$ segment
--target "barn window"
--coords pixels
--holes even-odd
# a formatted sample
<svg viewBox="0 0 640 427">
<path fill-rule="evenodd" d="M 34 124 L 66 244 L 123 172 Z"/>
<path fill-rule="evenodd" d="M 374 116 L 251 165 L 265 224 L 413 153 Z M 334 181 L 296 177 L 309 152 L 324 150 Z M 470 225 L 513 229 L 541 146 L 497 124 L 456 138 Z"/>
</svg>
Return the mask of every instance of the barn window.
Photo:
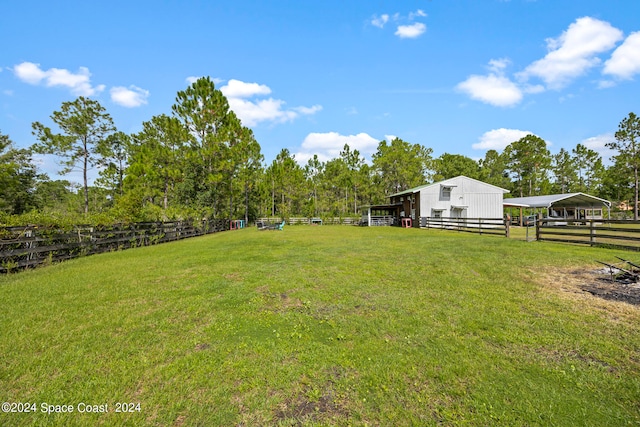
<svg viewBox="0 0 640 427">
<path fill-rule="evenodd" d="M 450 200 L 451 196 L 451 193 L 454 186 L 447 186 L 443 185 L 442 184 L 440 193 L 441 199 L 442 200 Z"/>
</svg>

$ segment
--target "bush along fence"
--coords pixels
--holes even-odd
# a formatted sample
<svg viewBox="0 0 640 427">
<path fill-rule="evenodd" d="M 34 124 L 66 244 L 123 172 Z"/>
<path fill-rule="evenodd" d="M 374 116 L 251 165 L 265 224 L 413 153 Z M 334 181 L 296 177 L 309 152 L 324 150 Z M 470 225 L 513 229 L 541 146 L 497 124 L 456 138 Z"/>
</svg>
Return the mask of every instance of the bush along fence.
<svg viewBox="0 0 640 427">
<path fill-rule="evenodd" d="M 571 220 L 548 218 L 538 218 L 536 222 L 536 240 L 589 245 L 640 251 L 640 221 L 626 220 Z"/>
<path fill-rule="evenodd" d="M 211 220 L 195 221 L 187 220 L 170 222 L 152 222 L 98 226 L 79 225 L 67 230 L 51 227 L 38 226 L 4 227 L 0 228 L 0 273 L 7 273 L 13 271 L 66 260 L 82 256 L 162 243 L 227 230 L 229 226 L 229 220 Z"/>
<path fill-rule="evenodd" d="M 434 217 L 420 217 L 420 227 L 460 231 L 481 234 L 488 234 L 499 235 L 509 237 L 509 222 L 502 218 L 460 218 L 442 217 L 438 218 Z"/>
</svg>

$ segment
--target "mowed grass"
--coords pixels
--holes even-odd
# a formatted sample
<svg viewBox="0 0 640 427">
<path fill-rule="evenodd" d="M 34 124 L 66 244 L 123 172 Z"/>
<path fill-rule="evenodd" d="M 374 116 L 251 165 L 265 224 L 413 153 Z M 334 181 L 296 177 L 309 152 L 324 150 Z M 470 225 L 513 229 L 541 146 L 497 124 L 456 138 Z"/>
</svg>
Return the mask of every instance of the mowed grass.
<svg viewBox="0 0 640 427">
<path fill-rule="evenodd" d="M 595 260 L 615 260 L 614 255 L 637 259 L 625 252 L 442 231 L 378 227 L 298 226 L 279 231 L 240 230 L 144 248 L 93 256 L 0 278 L 0 395 L 3 402 L 36 403 L 37 413 L 0 413 L 0 425 L 149 425 L 156 426 L 351 425 L 606 426 L 640 424 L 640 309 L 626 304 L 603 301 L 572 288 L 565 273 L 577 269 L 599 268 Z M 43 405 L 74 405 L 74 413 L 42 413 Z M 78 413 L 86 405 L 107 405 L 107 413 Z M 133 402 L 130 413 L 115 412 L 121 402 Z"/>
</svg>

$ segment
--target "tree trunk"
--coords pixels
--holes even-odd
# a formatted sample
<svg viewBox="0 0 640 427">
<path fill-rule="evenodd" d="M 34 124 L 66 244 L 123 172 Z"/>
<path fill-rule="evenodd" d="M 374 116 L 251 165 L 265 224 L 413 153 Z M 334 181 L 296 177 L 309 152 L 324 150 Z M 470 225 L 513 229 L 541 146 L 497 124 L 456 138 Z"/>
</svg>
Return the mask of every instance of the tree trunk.
<svg viewBox="0 0 640 427">
<path fill-rule="evenodd" d="M 88 185 L 87 171 L 88 169 L 88 154 L 86 139 L 83 144 L 84 144 L 83 172 L 84 197 L 84 212 L 85 216 L 88 215 L 89 206 Z"/>
<path fill-rule="evenodd" d="M 233 195 L 232 186 L 230 182 L 229 189 L 229 218 L 230 220 L 233 219 Z"/>
<path fill-rule="evenodd" d="M 119 164 L 120 164 L 118 172 L 119 176 L 118 187 L 119 185 L 119 195 L 122 196 L 123 196 L 124 191 L 123 190 L 123 163 L 121 159 L 119 162 Z"/>
<path fill-rule="evenodd" d="M 245 182 L 245 214 L 244 216 L 245 224 L 249 223 L 248 222 L 248 218 L 249 202 L 249 195 L 248 182 Z"/>
<path fill-rule="evenodd" d="M 271 202 L 272 211 L 271 216 L 274 217 L 275 215 L 275 182 L 276 181 L 272 180 L 272 204 Z"/>
<path fill-rule="evenodd" d="M 638 211 L 639 191 L 638 187 L 639 181 L 638 172 L 638 168 L 637 165 L 634 169 L 635 194 L 634 195 L 634 219 L 636 222 L 639 218 Z"/>
<path fill-rule="evenodd" d="M 164 210 L 166 211 L 168 207 L 168 186 L 169 186 L 167 177 L 165 177 L 164 182 L 164 197 L 163 202 Z"/>
<path fill-rule="evenodd" d="M 354 214 L 357 214 L 357 186 L 354 186 Z"/>
</svg>

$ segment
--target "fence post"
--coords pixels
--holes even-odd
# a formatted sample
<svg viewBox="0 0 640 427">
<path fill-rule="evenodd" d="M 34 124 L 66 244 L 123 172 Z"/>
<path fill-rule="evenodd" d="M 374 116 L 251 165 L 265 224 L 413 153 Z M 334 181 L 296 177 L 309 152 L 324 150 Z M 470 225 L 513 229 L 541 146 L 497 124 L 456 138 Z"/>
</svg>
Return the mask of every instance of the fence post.
<svg viewBox="0 0 640 427">
<path fill-rule="evenodd" d="M 508 238 L 510 237 L 510 219 L 511 218 L 507 217 L 503 219 L 505 227 L 505 237 Z"/>
<path fill-rule="evenodd" d="M 536 216 L 535 224 L 536 228 L 536 240 L 539 241 L 541 240 L 541 230 L 542 220 L 541 216 L 542 216 L 539 212 Z"/>
<path fill-rule="evenodd" d="M 596 242 L 596 233 L 595 222 L 592 218 L 590 221 L 590 245 L 593 246 Z"/>
<path fill-rule="evenodd" d="M 33 240 L 25 243 L 25 247 L 29 249 L 33 249 L 37 246 L 36 237 L 34 230 L 29 230 L 25 229 L 24 232 L 25 237 L 33 238 Z M 36 258 L 35 252 L 30 250 L 27 258 L 28 262 L 26 268 L 31 267 L 31 261 Z M 40 262 L 36 259 L 35 265 L 38 265 Z M 6 272 L 10 272 L 8 268 Z"/>
</svg>

